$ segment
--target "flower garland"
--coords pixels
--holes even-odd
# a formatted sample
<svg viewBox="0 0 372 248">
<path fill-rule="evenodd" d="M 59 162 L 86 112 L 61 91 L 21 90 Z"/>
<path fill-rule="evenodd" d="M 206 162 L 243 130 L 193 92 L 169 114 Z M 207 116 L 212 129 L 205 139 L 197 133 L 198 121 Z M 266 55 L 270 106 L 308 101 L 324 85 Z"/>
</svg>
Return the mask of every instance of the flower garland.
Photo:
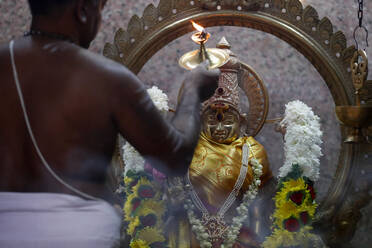
<svg viewBox="0 0 372 248">
<path fill-rule="evenodd" d="M 263 244 L 264 248 L 290 247 L 294 246 L 311 247 L 316 243 L 316 247 L 321 247 L 319 237 L 309 232 L 313 229 L 310 225 L 315 213 L 317 205 L 315 201 L 316 194 L 312 183 L 317 180 L 319 176 L 319 158 L 321 155 L 321 148 L 320 148 L 322 132 L 320 130 L 319 117 L 315 115 L 309 107 L 300 101 L 294 101 L 287 104 L 284 118 L 280 125 L 286 126 L 285 143 L 285 160 L 284 164 L 279 171 L 279 183 L 277 192 L 274 198 L 276 209 L 272 216 L 274 218 L 273 229 L 273 233 L 266 240 Z"/>
<path fill-rule="evenodd" d="M 165 238 L 161 232 L 161 228 L 164 224 L 163 221 L 163 217 L 165 213 L 165 204 L 162 200 L 162 195 L 156 187 L 156 184 L 152 182 L 144 176 L 140 176 L 138 180 L 133 178 L 133 181 L 130 182 L 131 187 L 127 194 L 127 198 L 124 205 L 124 220 L 129 223 L 126 231 L 132 238 L 130 245 L 130 247 L 162 247 L 165 243 Z M 133 183 L 134 179 L 137 183 Z M 130 175 L 127 179 L 131 177 Z M 141 246 L 137 245 L 141 244 Z"/>
<path fill-rule="evenodd" d="M 320 124 L 319 117 L 315 115 L 310 107 L 298 100 L 287 103 L 284 118 L 279 125 L 286 127 L 285 141 L 284 145 L 285 159 L 284 164 L 279 171 L 279 177 L 284 178 L 292 169 L 292 164 L 298 164 L 302 170 L 304 176 L 315 182 L 319 177 L 319 157 L 322 155 L 320 146 L 322 142 L 321 137 L 322 137 L 322 133 L 320 129 Z"/>
<path fill-rule="evenodd" d="M 123 174 L 124 178 L 124 189 L 126 196 L 125 204 L 123 208 L 124 214 L 124 219 L 128 224 L 126 231 L 127 235 L 131 235 L 130 248 L 143 248 L 166 247 L 166 240 L 162 232 L 163 218 L 166 211 L 166 206 L 161 191 L 161 187 L 154 179 L 152 174 L 146 173 L 145 168 L 145 161 L 136 149 L 127 142 L 123 147 L 123 158 L 125 166 L 125 170 Z M 155 86 L 147 91 L 156 107 L 164 114 L 169 110 L 168 103 L 168 96 Z M 118 192 L 123 190 L 119 187 Z"/>
<path fill-rule="evenodd" d="M 256 196 L 258 192 L 258 188 L 261 183 L 260 176 L 262 175 L 262 171 L 263 167 L 256 158 L 251 159 L 251 163 L 253 171 L 253 181 L 249 188 L 243 196 L 243 200 L 239 207 L 237 208 L 238 216 L 233 217 L 231 226 L 228 228 L 226 236 L 220 248 L 229 248 L 233 246 L 236 241 L 242 227 L 243 223 L 248 217 L 248 210 L 249 206 Z M 192 230 L 196 236 L 201 248 L 208 248 L 212 247 L 212 243 L 204 225 L 203 226 L 202 221 L 197 218 L 194 212 L 196 211 L 195 207 L 193 203 L 190 199 L 187 199 L 184 207 L 187 211 L 188 218 L 190 223 L 192 227 Z"/>
</svg>

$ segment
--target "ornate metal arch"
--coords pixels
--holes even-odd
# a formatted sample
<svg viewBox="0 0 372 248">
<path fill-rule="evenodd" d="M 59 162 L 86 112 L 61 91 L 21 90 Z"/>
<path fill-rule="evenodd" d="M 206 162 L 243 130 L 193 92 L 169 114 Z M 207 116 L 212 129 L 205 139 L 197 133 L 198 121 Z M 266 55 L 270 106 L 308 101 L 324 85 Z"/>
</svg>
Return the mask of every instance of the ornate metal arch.
<svg viewBox="0 0 372 248">
<path fill-rule="evenodd" d="M 173 40 L 193 30 L 189 22 L 194 20 L 206 27 L 215 26 L 237 26 L 257 29 L 276 36 L 294 47 L 308 59 L 319 72 L 324 79 L 332 95 L 336 105 L 350 105 L 353 101 L 353 93 L 350 73 L 348 70 L 349 62 L 355 50 L 354 46 L 347 47 L 345 35 L 340 31 L 334 32 L 332 23 L 325 17 L 320 20 L 317 12 L 311 5 L 304 8 L 299 0 L 161 0 L 156 8 L 152 3 L 145 8 L 142 18 L 136 15 L 131 18 L 126 31 L 120 29 L 116 32 L 113 44 L 106 44 L 103 52 L 105 56 L 125 65 L 134 73 L 138 73 L 146 62 L 159 50 Z M 347 181 L 348 175 L 351 171 L 352 155 L 354 151 L 353 146 L 342 145 L 342 149 L 339 159 L 339 163 L 335 178 L 329 190 L 327 199 L 322 203 L 322 208 L 336 207 L 342 198 L 344 190 L 348 186 Z M 342 134 L 345 135 L 345 129 L 341 128 Z"/>
</svg>

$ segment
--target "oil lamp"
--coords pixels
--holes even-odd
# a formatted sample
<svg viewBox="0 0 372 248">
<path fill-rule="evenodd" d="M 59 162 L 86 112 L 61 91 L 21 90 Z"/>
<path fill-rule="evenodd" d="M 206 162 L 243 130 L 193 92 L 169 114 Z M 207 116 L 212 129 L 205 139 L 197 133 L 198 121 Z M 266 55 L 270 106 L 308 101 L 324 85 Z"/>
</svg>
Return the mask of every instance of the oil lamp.
<svg viewBox="0 0 372 248">
<path fill-rule="evenodd" d="M 364 30 L 366 34 L 366 49 L 368 46 L 368 30 L 363 24 L 363 0 L 359 0 L 358 20 L 359 24 L 354 30 L 353 36 L 356 44 L 356 50 L 350 62 L 350 66 L 352 77 L 352 81 L 355 91 L 355 105 L 349 106 L 336 106 L 336 114 L 341 124 L 350 127 L 352 131 L 349 133 L 344 141 L 346 143 L 361 143 L 370 142 L 368 134 L 363 134 L 363 129 L 368 131 L 372 124 L 372 105 L 361 104 L 360 95 L 368 75 L 368 59 L 365 50 L 359 48 L 358 42 L 356 38 L 356 32 L 359 30 Z"/>
<path fill-rule="evenodd" d="M 355 105 L 351 106 L 336 106 L 336 114 L 341 124 L 345 125 L 352 128 L 352 132 L 348 135 L 344 141 L 346 143 L 361 143 L 366 141 L 366 137 L 362 135 L 361 129 L 369 127 L 372 123 L 372 106 L 361 105 L 360 96 L 360 92 L 368 75 L 368 60 L 365 51 L 361 50 L 355 52 L 350 64 L 353 84 L 355 89 Z"/>
<path fill-rule="evenodd" d="M 200 25 L 192 21 L 192 25 L 198 32 L 194 33 L 191 38 L 194 42 L 200 45 L 199 49 L 187 53 L 182 56 L 179 61 L 180 66 L 188 70 L 192 70 L 205 60 L 209 60 L 209 69 L 214 69 L 219 67 L 225 64 L 229 60 L 229 56 L 223 49 L 215 48 L 205 48 L 205 44 L 208 40 L 210 38 L 210 34 Z"/>
</svg>

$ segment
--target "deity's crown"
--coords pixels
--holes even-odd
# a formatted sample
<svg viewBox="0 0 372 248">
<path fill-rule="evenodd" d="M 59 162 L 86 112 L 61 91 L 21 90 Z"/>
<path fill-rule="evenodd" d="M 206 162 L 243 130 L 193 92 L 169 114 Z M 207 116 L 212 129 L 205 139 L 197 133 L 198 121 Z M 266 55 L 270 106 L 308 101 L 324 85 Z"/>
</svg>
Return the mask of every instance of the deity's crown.
<svg viewBox="0 0 372 248">
<path fill-rule="evenodd" d="M 239 91 L 239 77 L 238 75 L 241 68 L 241 64 L 235 55 L 230 50 L 231 46 L 224 36 L 217 45 L 217 48 L 223 49 L 228 53 L 230 57 L 227 63 L 220 67 L 219 68 L 221 72 L 218 83 L 218 86 L 213 96 L 209 99 L 203 103 L 202 111 L 204 112 L 208 107 L 217 108 L 221 108 L 226 109 L 230 106 L 240 113 L 239 102 L 240 104 Z"/>
</svg>

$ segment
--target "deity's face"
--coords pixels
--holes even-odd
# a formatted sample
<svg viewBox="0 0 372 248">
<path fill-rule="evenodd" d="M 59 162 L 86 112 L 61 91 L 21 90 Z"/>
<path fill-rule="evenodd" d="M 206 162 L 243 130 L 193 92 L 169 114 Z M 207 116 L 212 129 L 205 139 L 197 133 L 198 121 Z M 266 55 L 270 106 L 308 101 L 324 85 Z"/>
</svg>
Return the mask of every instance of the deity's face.
<svg viewBox="0 0 372 248">
<path fill-rule="evenodd" d="M 202 116 L 203 126 L 203 131 L 206 136 L 210 139 L 219 143 L 230 143 L 238 137 L 240 133 L 240 116 L 238 112 L 232 108 L 224 109 L 219 108 L 215 109 L 209 108 L 204 112 Z"/>
</svg>

